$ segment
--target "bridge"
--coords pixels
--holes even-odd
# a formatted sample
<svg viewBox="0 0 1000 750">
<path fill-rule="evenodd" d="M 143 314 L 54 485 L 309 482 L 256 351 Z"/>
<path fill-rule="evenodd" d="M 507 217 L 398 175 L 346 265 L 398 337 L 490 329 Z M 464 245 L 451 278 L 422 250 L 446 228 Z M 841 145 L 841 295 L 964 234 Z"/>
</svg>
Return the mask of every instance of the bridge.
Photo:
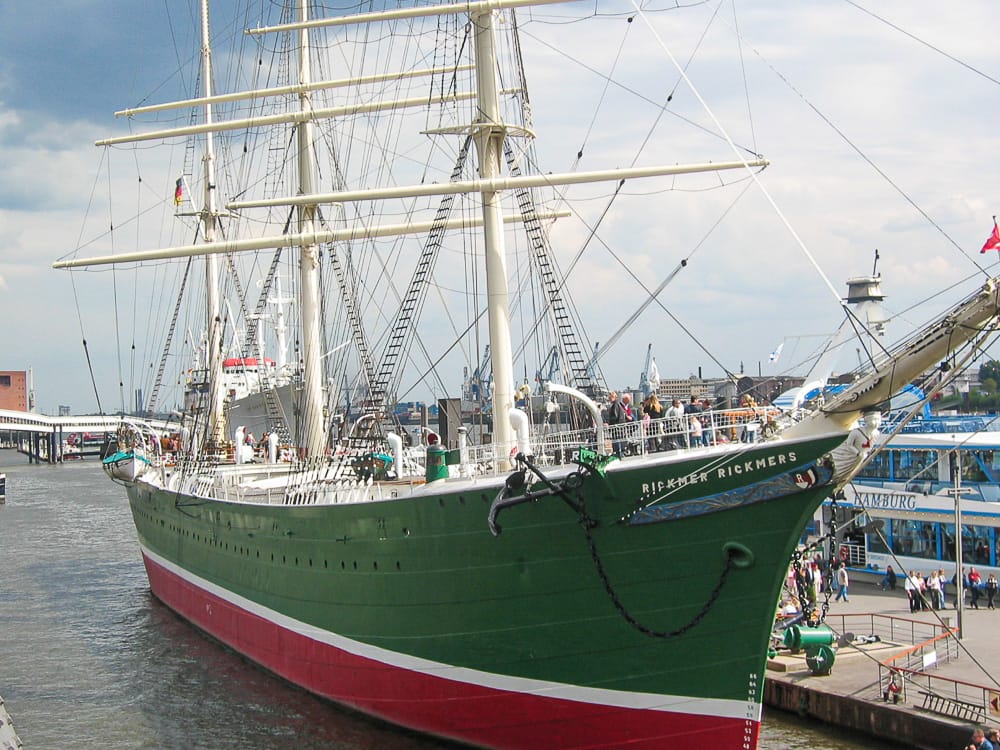
<svg viewBox="0 0 1000 750">
<path fill-rule="evenodd" d="M 104 444 L 107 433 L 114 433 L 124 417 L 117 415 L 97 415 L 51 416 L 13 410 L 0 410 L 0 446 L 17 447 L 20 452 L 27 454 L 32 461 L 59 462 L 69 455 L 82 456 L 88 447 L 90 454 L 100 454 L 100 445 L 85 446 L 83 434 L 100 435 L 99 443 Z M 146 419 L 142 421 L 159 431 L 167 432 L 176 430 L 179 424 L 162 420 Z M 66 451 L 66 438 L 72 435 L 80 435 L 79 445 L 70 452 Z"/>
</svg>

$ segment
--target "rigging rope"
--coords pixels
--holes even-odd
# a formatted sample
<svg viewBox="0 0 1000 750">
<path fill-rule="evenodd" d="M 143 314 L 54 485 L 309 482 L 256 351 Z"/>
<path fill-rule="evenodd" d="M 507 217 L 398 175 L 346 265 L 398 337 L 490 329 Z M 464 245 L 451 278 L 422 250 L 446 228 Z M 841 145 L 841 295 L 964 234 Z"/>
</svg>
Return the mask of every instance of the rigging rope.
<svg viewBox="0 0 1000 750">
<path fill-rule="evenodd" d="M 783 74 L 756 48 L 749 46 L 754 54 L 811 110 L 826 124 L 864 161 L 891 187 L 953 246 L 959 253 L 976 267 L 981 275 L 990 276 L 985 268 L 954 239 L 881 168 L 866 154 L 838 127 L 822 112 Z M 780 216 L 810 260 L 816 265 L 805 246 L 779 211 Z M 762 187 L 765 197 L 774 205 L 768 193 Z M 905 34 L 912 36 L 898 27 L 888 24 Z M 863 11 L 857 4 L 847 0 L 851 4 Z"/>
<path fill-rule="evenodd" d="M 660 284 L 655 290 L 650 291 L 639 277 L 599 238 L 602 243 L 619 264 L 647 294 L 646 298 L 635 311 L 609 339 L 603 349 L 593 355 L 594 362 L 603 357 L 649 305 L 654 301 L 694 343 L 729 377 L 733 377 L 734 373 L 708 350 L 700 340 L 669 310 L 658 299 L 660 292 L 687 266 L 689 261 L 704 245 L 712 234 L 751 186 L 751 182 L 747 184 L 691 251 Z"/>
<path fill-rule="evenodd" d="M 637 14 L 643 21 L 656 41 L 678 71 L 692 93 L 702 106 L 729 145 L 737 159 L 745 162 L 744 158 L 724 127 L 704 100 L 646 15 L 635 0 L 631 0 Z M 838 303 L 847 311 L 846 304 L 823 271 L 814 257 L 778 206 L 769 192 L 760 181 L 756 173 L 747 164 L 746 169 L 751 178 L 757 185 L 763 195 L 816 271 Z"/>
<path fill-rule="evenodd" d="M 999 80 L 963 61 L 922 39 L 896 25 L 879 15 L 863 7 L 853 0 L 844 0 L 849 4 L 875 19 L 937 53 L 958 64 L 979 76 L 995 84 L 1000 84 Z"/>
</svg>

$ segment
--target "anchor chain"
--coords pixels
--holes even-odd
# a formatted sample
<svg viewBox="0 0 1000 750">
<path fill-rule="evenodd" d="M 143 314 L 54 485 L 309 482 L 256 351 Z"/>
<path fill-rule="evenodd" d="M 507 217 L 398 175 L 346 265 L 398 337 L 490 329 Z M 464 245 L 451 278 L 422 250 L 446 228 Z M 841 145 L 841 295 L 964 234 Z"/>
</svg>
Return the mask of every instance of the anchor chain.
<svg viewBox="0 0 1000 750">
<path fill-rule="evenodd" d="M 656 638 L 666 639 L 680 636 L 686 633 L 700 623 L 712 608 L 718 598 L 727 579 L 734 566 L 732 555 L 727 555 L 726 560 L 718 581 L 700 610 L 692 618 L 688 623 L 676 629 L 669 631 L 662 631 L 653 629 L 639 622 L 628 610 L 617 595 L 605 570 L 597 550 L 590 527 L 586 523 L 582 523 L 595 567 L 607 593 L 621 616 L 634 628 L 643 634 Z M 580 518 L 584 522 L 585 512 Z"/>
<path fill-rule="evenodd" d="M 819 548 L 822 543 L 828 540 L 835 543 L 837 530 L 836 518 L 837 504 L 837 498 L 835 494 L 831 496 L 830 508 L 831 514 L 828 532 L 809 545 L 793 551 L 791 561 L 796 587 L 800 604 L 805 612 L 804 606 L 810 599 L 808 590 L 801 574 L 802 568 L 802 557 L 806 554 L 808 562 L 808 554 Z M 830 608 L 830 604 L 833 593 L 832 588 L 832 580 L 828 578 L 824 583 L 823 589 L 824 597 L 817 616 L 815 601 L 813 604 L 814 610 L 805 618 L 807 626 L 814 627 L 824 623 Z"/>
<path fill-rule="evenodd" d="M 533 473 L 549 490 L 548 494 L 560 495 L 578 514 L 580 525 L 583 529 L 595 568 L 609 597 L 622 618 L 636 630 L 651 637 L 665 639 L 681 636 L 699 624 L 707 615 L 719 597 L 729 575 L 735 566 L 733 552 L 727 552 L 724 566 L 717 582 L 699 611 L 685 624 L 673 630 L 657 630 L 642 623 L 628 610 L 617 593 L 605 569 L 594 539 L 593 530 L 599 523 L 587 513 L 582 487 L 582 476 L 575 472 L 561 482 L 550 481 L 524 454 L 518 454 L 515 459 Z M 491 529 L 495 522 L 495 511 L 491 508 Z M 580 465 L 589 472 L 590 467 L 585 464 Z M 500 496 L 493 505 L 497 507 Z"/>
</svg>

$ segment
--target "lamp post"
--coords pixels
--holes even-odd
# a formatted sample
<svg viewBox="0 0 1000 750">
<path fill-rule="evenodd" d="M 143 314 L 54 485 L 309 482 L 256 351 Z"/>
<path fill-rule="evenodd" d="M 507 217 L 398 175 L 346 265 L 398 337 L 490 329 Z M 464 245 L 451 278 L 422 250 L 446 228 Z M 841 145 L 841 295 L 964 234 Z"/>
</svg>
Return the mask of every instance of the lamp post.
<svg viewBox="0 0 1000 750">
<path fill-rule="evenodd" d="M 961 456 L 959 450 L 953 449 L 950 458 L 953 486 L 951 493 L 954 499 L 955 527 L 955 539 L 956 581 L 956 604 L 958 635 L 959 640 L 963 640 L 964 574 L 962 559 L 962 548 L 961 493 Z"/>
</svg>

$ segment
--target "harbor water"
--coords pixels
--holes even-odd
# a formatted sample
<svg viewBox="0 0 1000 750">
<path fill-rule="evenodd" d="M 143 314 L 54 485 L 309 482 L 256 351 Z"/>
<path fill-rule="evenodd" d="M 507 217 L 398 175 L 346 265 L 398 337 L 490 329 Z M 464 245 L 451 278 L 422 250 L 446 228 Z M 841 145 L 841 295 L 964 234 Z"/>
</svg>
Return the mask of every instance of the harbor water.
<svg viewBox="0 0 1000 750">
<path fill-rule="evenodd" d="M 106 480 L 95 458 L 57 466 L 33 465 L 10 449 L 0 452 L 0 471 L 7 473 L 7 500 L 0 508 L 0 692 L 26 750 L 58 750 L 158 748 L 341 750 L 418 750 L 447 747 L 446 743 L 400 731 L 333 707 L 261 671 L 185 624 L 150 595 L 123 489 Z M 760 745 L 768 750 L 808 747 L 812 750 L 868 750 L 892 747 L 867 738 L 804 722 L 791 715 L 767 711 Z"/>
</svg>

